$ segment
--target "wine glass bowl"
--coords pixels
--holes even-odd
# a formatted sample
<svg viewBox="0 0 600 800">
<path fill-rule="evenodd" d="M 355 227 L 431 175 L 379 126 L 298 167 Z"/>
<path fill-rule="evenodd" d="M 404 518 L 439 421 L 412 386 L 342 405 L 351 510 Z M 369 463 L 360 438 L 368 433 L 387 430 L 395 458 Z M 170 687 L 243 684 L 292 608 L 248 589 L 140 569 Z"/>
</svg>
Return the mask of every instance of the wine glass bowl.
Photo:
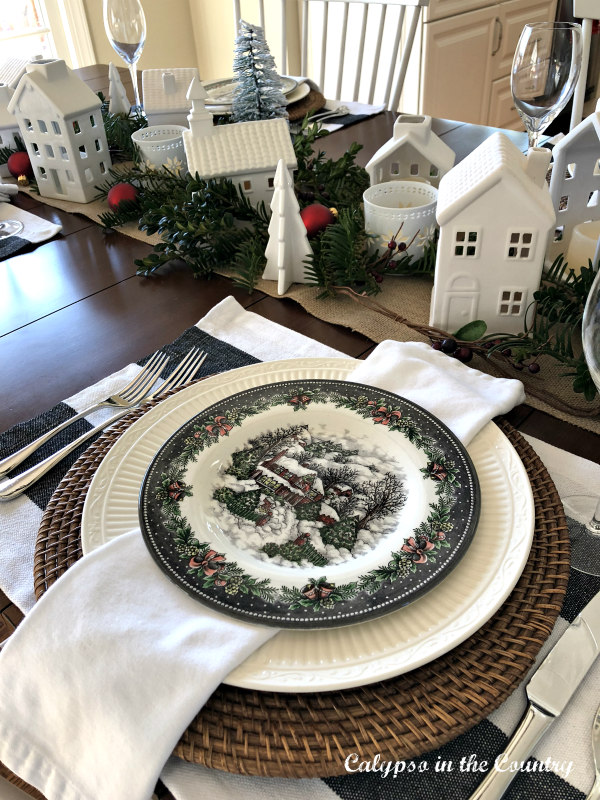
<svg viewBox="0 0 600 800">
<path fill-rule="evenodd" d="M 541 134 L 567 104 L 573 92 L 580 73 L 582 54 L 582 40 L 581 25 L 573 23 L 546 22 L 525 24 L 514 55 L 511 74 L 511 90 L 515 106 L 524 123 L 529 139 L 529 147 L 536 147 Z"/>
<path fill-rule="evenodd" d="M 141 109 L 141 105 L 137 80 L 137 72 L 136 65 L 144 46 L 146 37 L 146 22 L 144 12 L 140 0 L 103 0 L 103 9 L 105 30 L 110 43 L 115 51 L 129 67 L 135 95 L 135 109 Z"/>
<path fill-rule="evenodd" d="M 574 569 L 593 575 L 600 575 L 600 494 L 596 493 L 591 495 L 575 495 L 565 497 L 563 501 L 566 513 L 580 523 L 573 532 L 571 547 L 571 562 Z M 582 342 L 585 359 L 592 379 L 600 393 L 600 269 L 599 269 L 588 295 L 582 319 Z"/>
</svg>

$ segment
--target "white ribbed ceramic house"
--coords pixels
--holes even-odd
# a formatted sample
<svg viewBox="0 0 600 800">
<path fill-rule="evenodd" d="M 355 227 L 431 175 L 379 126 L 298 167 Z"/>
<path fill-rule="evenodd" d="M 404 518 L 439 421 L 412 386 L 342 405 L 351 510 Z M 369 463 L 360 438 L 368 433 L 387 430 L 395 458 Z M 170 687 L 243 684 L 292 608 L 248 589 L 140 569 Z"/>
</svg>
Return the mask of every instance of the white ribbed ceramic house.
<svg viewBox="0 0 600 800">
<path fill-rule="evenodd" d="M 189 112 L 189 105 L 187 94 L 193 78 L 199 79 L 198 68 L 173 68 L 171 69 L 148 69 L 142 71 L 142 84 L 143 106 L 150 126 L 161 125 L 181 125 L 187 128 L 187 116 Z"/>
<path fill-rule="evenodd" d="M 84 203 L 90 202 L 98 193 L 96 186 L 105 180 L 111 163 L 101 112 L 101 99 L 61 60 L 48 59 L 29 63 L 25 75 L 21 78 L 7 109 L 14 114 L 29 155 L 40 195 Z"/>
<path fill-rule="evenodd" d="M 567 254 L 574 227 L 582 222 L 600 220 L 600 99 L 594 112 L 581 122 L 553 147 L 553 166 L 550 184 L 550 191 L 557 218 L 555 234 L 548 250 L 548 258 L 552 261 L 560 254 Z M 570 264 L 574 269 L 588 264 Z"/>
<path fill-rule="evenodd" d="M 205 109 L 205 102 L 208 96 L 200 81 L 195 79 L 190 86 L 187 99 L 193 104 L 188 118 L 189 128 L 182 133 L 189 173 L 206 179 L 225 177 L 238 184 L 254 206 L 263 201 L 266 205 L 270 205 L 274 190 L 274 180 L 278 162 L 282 159 L 290 175 L 298 167 L 287 120 L 282 118 L 228 124 L 214 126 L 212 114 Z"/>
<path fill-rule="evenodd" d="M 432 130 L 432 118 L 428 116 L 400 115 L 394 123 L 393 136 L 375 153 L 366 166 L 372 185 L 394 180 L 424 180 L 437 187 L 441 178 L 454 166 L 455 154 Z"/>
<path fill-rule="evenodd" d="M 440 229 L 429 324 L 452 332 L 476 318 L 487 322 L 489 332 L 517 333 L 523 331 L 527 310 L 539 285 L 549 237 L 555 226 L 555 215 L 545 179 L 550 157 L 549 150 L 531 149 L 526 157 L 504 134 L 495 133 L 454 168 L 441 180 L 438 194 L 437 219 Z"/>
</svg>

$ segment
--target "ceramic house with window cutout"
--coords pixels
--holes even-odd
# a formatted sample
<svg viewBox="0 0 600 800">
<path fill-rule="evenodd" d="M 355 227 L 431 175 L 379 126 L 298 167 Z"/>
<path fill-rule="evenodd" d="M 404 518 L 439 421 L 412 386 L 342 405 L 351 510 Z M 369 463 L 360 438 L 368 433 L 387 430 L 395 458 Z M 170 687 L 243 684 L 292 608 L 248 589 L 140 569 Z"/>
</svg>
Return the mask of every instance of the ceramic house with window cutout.
<svg viewBox="0 0 600 800">
<path fill-rule="evenodd" d="M 142 90 L 144 111 L 147 117 L 149 126 L 162 125 L 179 125 L 187 127 L 187 116 L 189 112 L 189 105 L 187 94 L 193 78 L 199 79 L 198 68 L 175 68 L 173 69 L 148 69 L 142 71 Z"/>
<path fill-rule="evenodd" d="M 454 166 L 455 154 L 432 130 L 432 120 L 430 116 L 399 115 L 394 124 L 393 137 L 380 148 L 365 167 L 372 185 L 394 180 L 421 180 L 429 182 L 437 188 L 442 177 Z"/>
<path fill-rule="evenodd" d="M 548 241 L 555 225 L 555 215 L 545 178 L 550 158 L 549 150 L 531 149 L 526 156 L 503 134 L 495 133 L 448 173 L 440 182 L 437 207 L 437 219 L 440 229 L 429 324 L 451 332 L 476 319 L 484 319 L 490 332 L 518 333 L 523 331 L 528 309 L 539 286 Z"/>
<path fill-rule="evenodd" d="M 548 258 L 551 263 L 558 255 L 567 253 L 574 227 L 582 222 L 600 220 L 600 100 L 598 100 L 595 111 L 580 123 L 555 145 L 552 156 L 553 164 L 550 186 L 550 192 L 557 219 L 554 235 L 548 249 Z M 570 264 L 575 268 L 588 265 Z"/>
<path fill-rule="evenodd" d="M 287 120 L 282 118 L 236 123 L 214 126 L 212 114 L 204 107 L 208 96 L 200 81 L 194 78 L 188 92 L 188 98 L 193 104 L 188 118 L 189 128 L 182 133 L 189 173 L 193 175 L 197 174 L 204 179 L 227 178 L 238 184 L 253 205 L 263 202 L 269 206 L 274 192 L 275 174 L 279 161 L 283 161 L 291 177 L 298 165 L 291 139 Z"/>
<path fill-rule="evenodd" d="M 7 108 L 15 117 L 28 153 L 40 193 L 43 196 L 83 203 L 91 202 L 98 194 L 96 186 L 106 179 L 111 163 L 101 112 L 101 100 L 62 60 L 49 59 L 29 63 Z"/>
</svg>

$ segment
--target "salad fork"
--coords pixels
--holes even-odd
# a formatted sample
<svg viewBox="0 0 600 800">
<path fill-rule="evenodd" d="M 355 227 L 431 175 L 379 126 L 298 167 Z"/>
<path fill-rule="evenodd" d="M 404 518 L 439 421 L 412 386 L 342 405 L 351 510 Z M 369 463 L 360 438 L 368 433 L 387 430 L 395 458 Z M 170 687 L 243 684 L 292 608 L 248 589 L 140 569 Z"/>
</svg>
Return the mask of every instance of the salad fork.
<svg viewBox="0 0 600 800">
<path fill-rule="evenodd" d="M 589 793 L 586 798 L 586 800 L 600 800 L 600 707 L 597 708 L 592 728 L 592 745 L 595 769 L 595 781 Z"/>
<path fill-rule="evenodd" d="M 101 408 L 106 407 L 125 409 L 133 408 L 145 395 L 152 387 L 168 361 L 168 357 L 158 351 L 147 363 L 134 379 L 117 393 L 85 409 L 56 426 L 27 445 L 0 461 L 0 479 L 26 459 L 57 434 L 78 420 Z"/>
<path fill-rule="evenodd" d="M 86 441 L 125 415 L 132 409 L 128 406 L 122 409 L 109 420 L 97 425 L 68 444 L 49 457 L 15 477 L 0 481 L 0 501 L 6 501 L 16 498 L 29 488 L 64 458 Z M 144 395 L 135 405 L 135 408 L 153 399 L 175 387 L 182 387 L 194 378 L 206 358 L 206 353 L 202 352 L 197 348 L 192 348 L 171 375 L 152 393 Z"/>
</svg>

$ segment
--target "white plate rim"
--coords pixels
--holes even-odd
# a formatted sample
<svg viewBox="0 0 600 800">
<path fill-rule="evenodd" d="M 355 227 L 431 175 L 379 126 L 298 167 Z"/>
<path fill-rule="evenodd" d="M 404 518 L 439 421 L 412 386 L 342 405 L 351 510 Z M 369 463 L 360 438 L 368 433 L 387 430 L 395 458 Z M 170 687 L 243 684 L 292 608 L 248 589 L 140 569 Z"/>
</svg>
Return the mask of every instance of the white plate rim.
<svg viewBox="0 0 600 800">
<path fill-rule="evenodd" d="M 284 692 L 340 690 L 395 676 L 433 660 L 459 644 L 483 625 L 500 607 L 518 580 L 529 555 L 534 527 L 533 497 L 525 468 L 510 442 L 493 423 L 489 423 L 467 448 L 477 467 L 482 447 L 487 459 L 495 459 L 494 470 L 502 472 L 503 486 L 510 485 L 512 506 L 502 541 L 502 550 L 495 554 L 492 580 L 487 577 L 484 586 L 465 594 L 461 564 L 435 589 L 408 606 L 371 622 L 320 631 L 283 631 L 236 668 L 227 678 L 226 683 L 244 688 Z M 137 525 L 137 492 L 130 504 L 131 517 L 119 518 L 112 501 L 118 492 L 131 492 L 120 484 L 125 476 L 134 486 L 143 479 L 140 465 L 136 465 L 137 472 L 131 476 L 131 462 L 150 441 L 165 441 L 167 429 L 186 413 L 195 413 L 240 386 L 257 385 L 275 380 L 332 377 L 341 381 L 361 362 L 349 358 L 327 359 L 322 358 L 264 362 L 213 376 L 168 398 L 137 421 L 120 437 L 98 468 L 88 490 L 82 517 L 82 545 L 85 553 Z M 424 632 L 408 645 L 400 637 L 411 607 L 422 615 Z M 482 482 L 482 519 L 491 510 L 497 515 L 493 497 L 484 495 Z M 356 653 L 356 643 L 350 644 L 352 638 L 365 639 L 368 625 L 368 647 L 362 642 L 363 652 Z M 432 616 L 433 605 L 444 608 L 444 617 Z M 310 662 L 301 660 L 309 649 L 312 654 L 317 653 Z M 449 597 L 454 604 L 453 615 L 448 613 Z M 461 563 L 470 564 L 468 552 Z M 312 637 L 308 649 L 306 636 Z"/>
</svg>

